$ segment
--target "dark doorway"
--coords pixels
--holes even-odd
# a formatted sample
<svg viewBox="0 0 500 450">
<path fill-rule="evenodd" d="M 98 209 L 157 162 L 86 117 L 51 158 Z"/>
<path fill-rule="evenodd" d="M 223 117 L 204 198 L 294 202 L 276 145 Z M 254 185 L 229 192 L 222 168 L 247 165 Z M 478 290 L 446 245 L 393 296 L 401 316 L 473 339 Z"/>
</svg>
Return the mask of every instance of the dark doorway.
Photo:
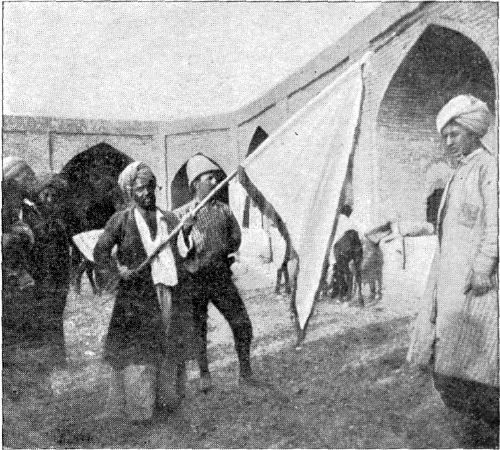
<svg viewBox="0 0 500 450">
<path fill-rule="evenodd" d="M 426 202 L 429 195 L 423 182 L 426 168 L 444 158 L 444 153 L 440 138 L 437 133 L 435 121 L 439 110 L 452 98 L 461 94 L 471 94 L 486 102 L 491 110 L 495 112 L 496 89 L 494 75 L 490 62 L 481 48 L 469 38 L 459 32 L 436 25 L 430 25 L 425 30 L 403 60 L 392 78 L 381 102 L 377 118 L 377 137 L 381 209 L 389 215 L 398 216 L 405 220 L 426 220 Z"/>
<path fill-rule="evenodd" d="M 106 143 L 100 143 L 79 154 L 70 160 L 61 171 L 61 175 L 68 181 L 70 195 L 69 204 L 73 206 L 72 210 L 74 215 L 72 230 L 73 234 L 86 230 L 103 228 L 108 220 L 116 210 L 124 206 L 124 199 L 118 186 L 117 180 L 119 175 L 129 163 L 134 160 Z"/>
</svg>

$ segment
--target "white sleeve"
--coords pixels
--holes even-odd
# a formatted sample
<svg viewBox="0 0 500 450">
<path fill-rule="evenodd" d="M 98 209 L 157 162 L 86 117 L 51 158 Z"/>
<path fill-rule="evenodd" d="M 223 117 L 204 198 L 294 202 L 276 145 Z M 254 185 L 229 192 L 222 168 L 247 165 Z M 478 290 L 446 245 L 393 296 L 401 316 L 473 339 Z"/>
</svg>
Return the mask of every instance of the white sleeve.
<svg viewBox="0 0 500 450">
<path fill-rule="evenodd" d="M 188 245 L 186 244 L 184 236 L 184 232 L 181 230 L 178 235 L 177 242 L 178 250 L 181 257 L 185 258 L 188 254 L 190 250 L 194 247 L 193 239 L 191 235 L 192 234 L 189 234 L 188 239 Z"/>
</svg>

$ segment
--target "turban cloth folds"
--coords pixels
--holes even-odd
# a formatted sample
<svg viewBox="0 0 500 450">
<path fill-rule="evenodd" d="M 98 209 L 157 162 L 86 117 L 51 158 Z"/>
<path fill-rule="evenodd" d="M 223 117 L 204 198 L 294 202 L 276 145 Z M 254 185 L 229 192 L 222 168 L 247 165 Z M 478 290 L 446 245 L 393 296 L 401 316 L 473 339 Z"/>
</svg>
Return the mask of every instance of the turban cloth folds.
<svg viewBox="0 0 500 450">
<path fill-rule="evenodd" d="M 127 166 L 121 173 L 118 178 L 118 184 L 120 188 L 125 194 L 129 200 L 132 198 L 132 187 L 135 180 L 139 177 L 143 177 L 147 179 L 155 177 L 151 169 L 144 162 L 140 161 L 134 161 Z"/>
<path fill-rule="evenodd" d="M 441 134 L 445 126 L 452 120 L 465 128 L 482 137 L 487 133 L 491 120 L 491 113 L 487 107 L 486 103 L 471 95 L 459 95 L 448 102 L 439 112 L 436 119 L 436 126 L 439 133 Z"/>
<path fill-rule="evenodd" d="M 8 156 L 3 159 L 3 179 L 6 180 L 15 179 L 24 171 L 30 172 L 34 177 L 34 172 L 30 166 L 26 162 L 26 161 L 19 157 L 13 156 Z"/>
</svg>

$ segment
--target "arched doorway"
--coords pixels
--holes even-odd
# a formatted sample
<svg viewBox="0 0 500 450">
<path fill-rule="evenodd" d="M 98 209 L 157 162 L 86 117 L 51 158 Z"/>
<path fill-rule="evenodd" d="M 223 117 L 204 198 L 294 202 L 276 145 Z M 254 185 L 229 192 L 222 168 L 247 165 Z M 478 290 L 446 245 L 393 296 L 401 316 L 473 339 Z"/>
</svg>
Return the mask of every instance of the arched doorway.
<svg viewBox="0 0 500 450">
<path fill-rule="evenodd" d="M 189 188 L 186 167 L 187 163 L 186 161 L 177 172 L 174 177 L 171 184 L 171 199 L 172 209 L 175 209 L 191 201 L 192 195 Z M 229 192 L 227 184 L 217 193 L 216 198 L 224 203 L 229 204 Z M 225 172 L 221 169 L 216 175 L 218 183 L 222 182 L 227 176 Z M 217 166 L 219 164 L 212 160 Z"/>
<path fill-rule="evenodd" d="M 106 143 L 100 143 L 77 155 L 68 162 L 61 171 L 61 175 L 67 179 L 69 187 L 70 196 L 69 203 L 74 205 L 74 209 L 77 216 L 73 225 L 73 233 L 85 230 L 103 228 L 107 221 L 123 201 L 117 182 L 118 176 L 129 163 L 134 160 Z"/>
<path fill-rule="evenodd" d="M 429 174 L 435 172 L 442 178 L 442 170 L 435 170 L 435 165 L 443 166 L 444 156 L 440 140 L 435 127 L 435 118 L 442 106 L 456 95 L 470 93 L 487 102 L 491 110 L 495 112 L 495 79 L 490 62 L 479 46 L 462 34 L 444 27 L 431 25 L 424 32 L 403 60 L 388 86 L 380 106 L 377 121 L 377 135 L 380 196 L 382 213 L 386 216 L 414 220 L 426 221 L 428 197 L 444 186 L 438 186 Z M 433 205 L 439 200 L 432 197 Z M 434 190 L 429 193 L 430 185 Z"/>
<path fill-rule="evenodd" d="M 267 139 L 268 135 L 259 125 L 255 131 L 248 148 L 247 155 L 248 156 L 254 152 L 259 146 L 261 144 Z M 249 229 L 251 220 L 250 219 L 252 208 L 254 211 L 258 208 L 252 207 L 252 202 L 248 194 L 245 199 L 245 203 L 243 213 L 242 226 Z M 262 215 L 261 218 L 261 222 L 260 226 L 262 226 Z"/>
</svg>

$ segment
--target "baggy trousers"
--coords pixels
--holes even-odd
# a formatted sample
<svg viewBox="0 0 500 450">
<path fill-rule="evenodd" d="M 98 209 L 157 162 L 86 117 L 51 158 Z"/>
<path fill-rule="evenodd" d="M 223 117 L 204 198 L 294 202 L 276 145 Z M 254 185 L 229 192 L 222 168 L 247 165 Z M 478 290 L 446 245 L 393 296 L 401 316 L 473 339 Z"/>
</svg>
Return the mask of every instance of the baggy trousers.
<svg viewBox="0 0 500 450">
<path fill-rule="evenodd" d="M 184 294 L 190 296 L 193 304 L 194 324 L 200 371 L 201 376 L 209 374 L 207 352 L 207 331 L 208 306 L 211 301 L 229 324 L 232 330 L 240 367 L 240 376 L 246 377 L 251 375 L 250 354 L 251 341 L 253 336 L 251 322 L 244 304 L 231 278 L 231 272 L 227 264 L 201 269 L 194 274 L 190 274 L 183 287 Z"/>
</svg>

